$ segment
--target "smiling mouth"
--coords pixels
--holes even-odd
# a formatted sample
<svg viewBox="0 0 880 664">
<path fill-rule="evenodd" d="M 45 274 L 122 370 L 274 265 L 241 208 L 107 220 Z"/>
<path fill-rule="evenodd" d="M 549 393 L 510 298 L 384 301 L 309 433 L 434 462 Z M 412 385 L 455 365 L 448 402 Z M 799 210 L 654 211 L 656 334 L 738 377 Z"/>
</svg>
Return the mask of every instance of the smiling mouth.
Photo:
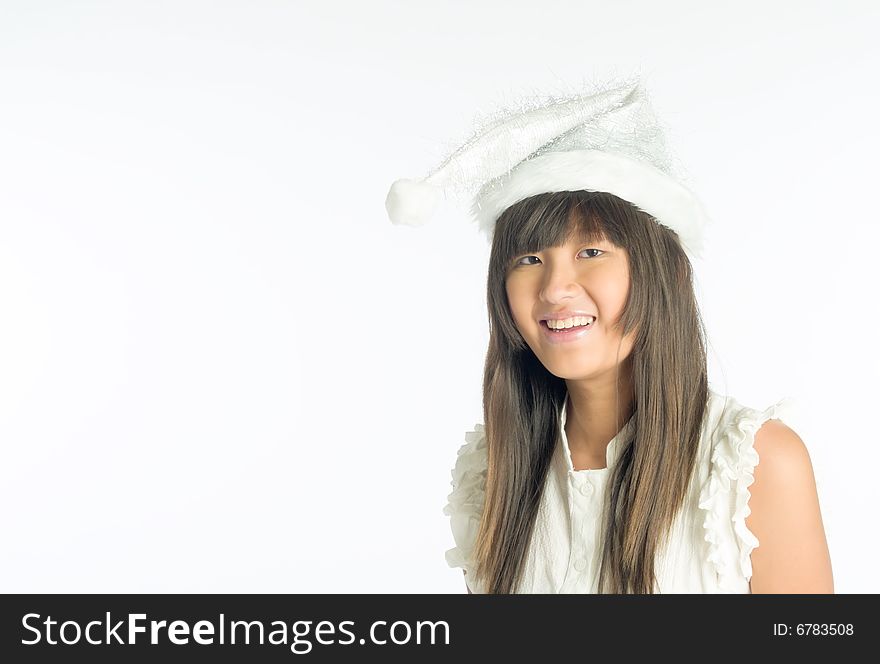
<svg viewBox="0 0 880 664">
<path fill-rule="evenodd" d="M 541 321 L 541 326 L 548 332 L 552 334 L 557 334 L 561 335 L 567 333 L 575 332 L 592 328 L 592 327 L 595 322 L 596 318 L 590 318 L 587 324 L 583 325 L 574 325 L 570 327 L 560 328 L 552 328 L 548 325 L 548 321 L 544 320 Z"/>
</svg>

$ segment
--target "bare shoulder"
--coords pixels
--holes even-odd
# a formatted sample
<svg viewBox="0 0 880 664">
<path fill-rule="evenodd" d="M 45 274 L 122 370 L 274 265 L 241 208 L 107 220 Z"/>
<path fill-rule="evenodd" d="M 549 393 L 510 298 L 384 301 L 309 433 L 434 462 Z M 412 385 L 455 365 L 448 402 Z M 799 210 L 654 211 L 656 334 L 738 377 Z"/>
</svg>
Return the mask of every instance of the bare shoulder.
<svg viewBox="0 0 880 664">
<path fill-rule="evenodd" d="M 833 583 L 830 557 L 827 545 L 813 469 L 807 446 L 797 433 L 780 420 L 767 420 L 755 434 L 754 448 L 759 458 L 749 490 L 751 496 L 749 502 L 750 514 L 746 519 L 746 525 L 759 541 L 758 547 L 752 551 L 751 558 L 753 572 L 750 585 L 753 593 L 833 593 Z"/>
<path fill-rule="evenodd" d="M 771 484 L 778 488 L 785 488 L 791 491 L 804 491 L 811 487 L 815 489 L 812 465 L 807 447 L 799 435 L 782 421 L 777 419 L 766 420 L 755 434 L 754 447 L 759 457 L 759 463 L 755 470 L 755 481 L 751 488 L 753 495 L 758 482 L 758 474 L 767 477 L 772 476 L 772 480 L 763 484 Z"/>
</svg>

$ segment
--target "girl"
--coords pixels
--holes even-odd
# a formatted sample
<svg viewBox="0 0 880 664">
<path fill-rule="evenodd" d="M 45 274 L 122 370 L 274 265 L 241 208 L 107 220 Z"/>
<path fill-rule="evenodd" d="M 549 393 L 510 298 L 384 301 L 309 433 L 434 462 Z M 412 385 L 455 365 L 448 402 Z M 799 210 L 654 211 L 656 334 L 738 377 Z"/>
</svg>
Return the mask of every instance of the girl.
<svg viewBox="0 0 880 664">
<path fill-rule="evenodd" d="M 397 181 L 386 204 L 394 221 L 425 210 L 425 192 L 400 192 L 440 181 L 446 172 L 476 172 L 493 182 L 482 189 L 473 211 L 492 235 L 487 294 L 491 335 L 484 369 L 483 424 L 466 434 L 452 473 L 452 490 L 447 507 L 456 547 L 447 552 L 448 564 L 463 569 L 469 593 L 810 593 L 833 592 L 832 572 L 810 459 L 802 439 L 784 423 L 785 401 L 759 411 L 713 391 L 708 385 L 705 334 L 694 292 L 690 258 L 703 225 L 696 199 L 671 178 L 641 90 L 637 85 L 577 98 L 564 108 L 557 101 L 496 122 L 421 183 Z M 525 158 L 507 173 L 490 159 L 493 146 L 516 139 Z M 560 137 L 547 141 L 548 112 Z M 532 145 L 520 133 L 529 126 Z"/>
</svg>

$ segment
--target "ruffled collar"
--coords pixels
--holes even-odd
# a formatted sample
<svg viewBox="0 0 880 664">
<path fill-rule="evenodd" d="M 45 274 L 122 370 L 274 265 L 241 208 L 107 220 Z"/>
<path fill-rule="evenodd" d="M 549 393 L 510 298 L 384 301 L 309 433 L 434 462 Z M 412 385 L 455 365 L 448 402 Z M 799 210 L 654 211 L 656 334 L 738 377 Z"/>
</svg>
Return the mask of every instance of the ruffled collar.
<svg viewBox="0 0 880 664">
<path fill-rule="evenodd" d="M 606 448 L 606 467 L 601 469 L 588 469 L 575 470 L 565 429 L 569 399 L 567 394 L 562 407 L 560 418 L 560 428 L 559 445 L 565 468 L 569 472 L 607 473 L 617 461 L 623 441 L 627 439 L 630 431 L 634 425 L 634 413 L 609 443 Z"/>
</svg>

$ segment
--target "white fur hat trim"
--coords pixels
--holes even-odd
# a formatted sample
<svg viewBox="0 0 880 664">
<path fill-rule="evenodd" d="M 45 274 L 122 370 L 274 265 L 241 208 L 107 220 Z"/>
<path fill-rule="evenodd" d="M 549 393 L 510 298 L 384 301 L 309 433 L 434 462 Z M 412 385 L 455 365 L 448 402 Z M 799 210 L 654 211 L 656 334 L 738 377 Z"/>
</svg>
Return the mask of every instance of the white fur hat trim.
<svg viewBox="0 0 880 664">
<path fill-rule="evenodd" d="M 597 150 L 572 150 L 561 152 L 549 152 L 521 163 L 488 190 L 478 193 L 473 202 L 471 209 L 480 229 L 491 237 L 497 219 L 506 208 L 531 196 L 547 192 L 587 190 L 611 193 L 631 203 L 677 233 L 686 250 L 696 257 L 702 251 L 702 230 L 709 219 L 702 204 L 689 190 L 660 170 L 649 164 L 620 154 Z"/>
</svg>

